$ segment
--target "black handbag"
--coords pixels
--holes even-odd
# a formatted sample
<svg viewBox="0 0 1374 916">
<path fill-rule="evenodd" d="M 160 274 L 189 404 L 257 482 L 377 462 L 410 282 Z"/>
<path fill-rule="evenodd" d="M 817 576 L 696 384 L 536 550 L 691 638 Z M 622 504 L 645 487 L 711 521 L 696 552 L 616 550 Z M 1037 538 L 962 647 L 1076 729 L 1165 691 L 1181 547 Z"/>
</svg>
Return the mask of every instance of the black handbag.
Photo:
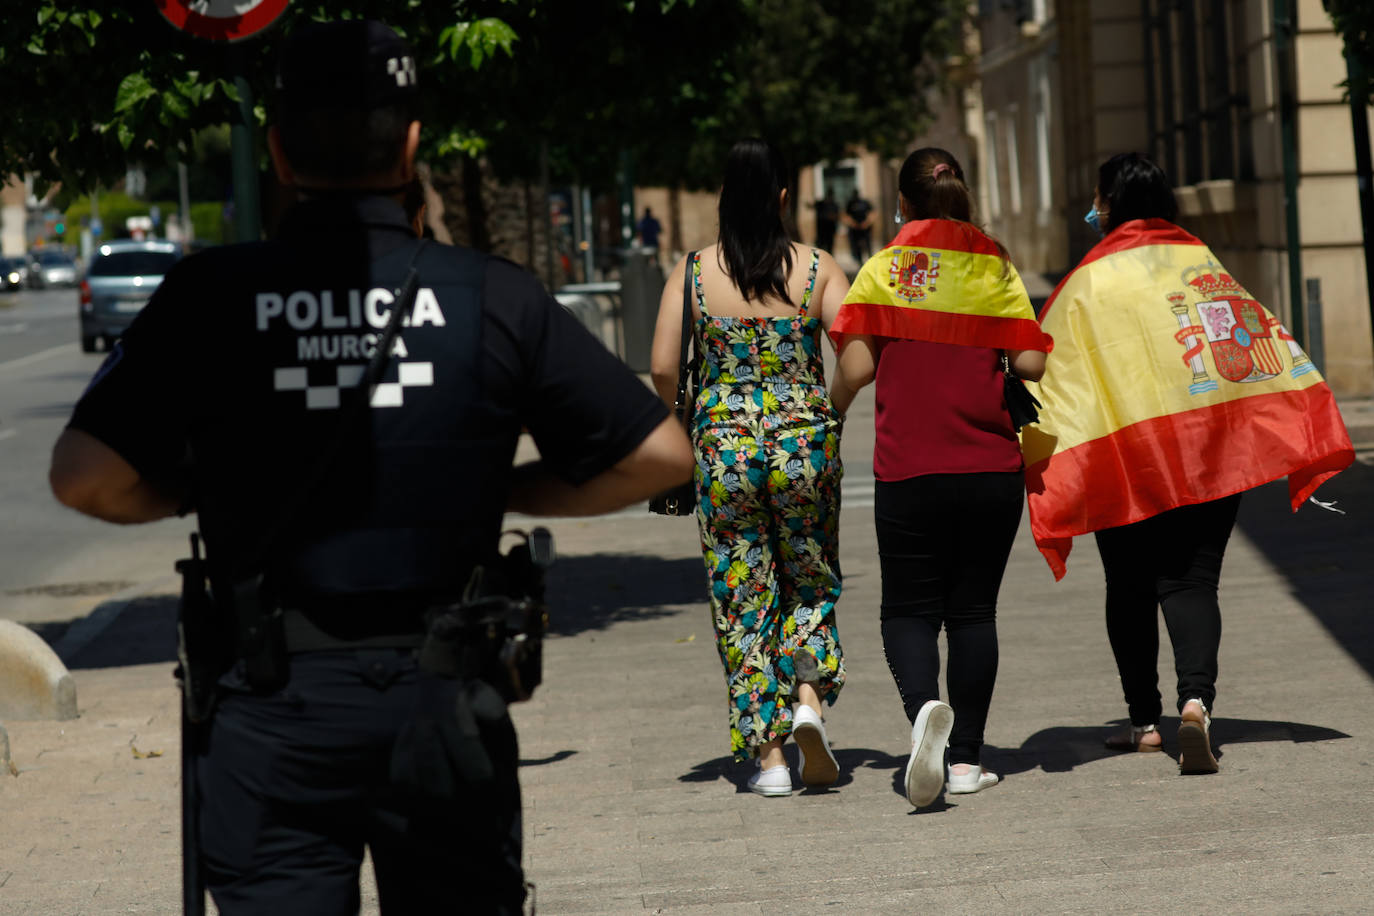
<svg viewBox="0 0 1374 916">
<path fill-rule="evenodd" d="M 1042 405 L 1025 386 L 1023 381 L 1012 372 L 1007 354 L 1003 351 L 1001 357 L 1003 372 L 1005 402 L 1014 429 L 1019 432 L 1022 427 L 1038 421 L 1038 410 Z"/>
<path fill-rule="evenodd" d="M 683 296 L 683 313 L 678 382 L 675 396 L 674 415 L 686 429 L 695 403 L 696 393 L 696 371 L 698 354 L 694 342 L 691 303 L 693 268 L 696 252 L 692 252 L 687 255 L 685 262 Z M 651 498 L 648 507 L 651 513 L 669 516 L 690 516 L 695 513 L 696 501 L 695 480 L 689 480 Z M 689 361 L 689 347 L 693 354 Z"/>
</svg>

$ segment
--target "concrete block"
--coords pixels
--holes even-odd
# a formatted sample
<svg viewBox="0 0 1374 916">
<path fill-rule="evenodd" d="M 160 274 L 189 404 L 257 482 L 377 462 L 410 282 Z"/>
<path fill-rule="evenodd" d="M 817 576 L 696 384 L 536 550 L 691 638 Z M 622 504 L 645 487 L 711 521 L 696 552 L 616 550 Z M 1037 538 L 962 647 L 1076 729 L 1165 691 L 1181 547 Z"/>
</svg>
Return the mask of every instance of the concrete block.
<svg viewBox="0 0 1374 916">
<path fill-rule="evenodd" d="M 0 620 L 0 715 L 13 719 L 73 719 L 78 716 L 75 684 L 66 667 L 52 649 L 32 630 L 8 620 Z"/>
</svg>

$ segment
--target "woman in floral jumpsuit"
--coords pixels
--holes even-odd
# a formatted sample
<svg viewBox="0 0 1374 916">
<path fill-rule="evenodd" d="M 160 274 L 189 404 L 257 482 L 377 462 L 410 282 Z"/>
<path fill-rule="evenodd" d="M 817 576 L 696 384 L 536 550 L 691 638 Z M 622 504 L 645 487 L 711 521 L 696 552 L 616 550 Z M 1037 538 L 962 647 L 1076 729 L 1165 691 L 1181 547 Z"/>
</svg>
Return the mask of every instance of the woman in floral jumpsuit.
<svg viewBox="0 0 1374 916">
<path fill-rule="evenodd" d="M 718 649 L 726 672 L 731 748 L 737 760 L 759 759 L 749 787 L 763 795 L 790 795 L 792 780 L 780 748 L 790 734 L 799 743 L 803 784 L 827 785 L 839 776 L 820 716 L 823 701 L 832 705 L 846 676 L 834 613 L 842 585 L 836 546 L 842 468 L 839 453 L 840 420 L 826 392 L 820 340 L 849 286 L 831 255 L 790 242 L 781 219 L 787 204 L 786 172 L 777 153 L 761 141 L 742 141 L 731 152 L 720 194 L 720 243 L 682 259 L 666 284 L 654 342 L 654 379 L 660 394 L 671 403 L 677 379 L 684 271 L 691 270 L 701 385 L 690 426 L 696 457 L 697 512 Z"/>
</svg>

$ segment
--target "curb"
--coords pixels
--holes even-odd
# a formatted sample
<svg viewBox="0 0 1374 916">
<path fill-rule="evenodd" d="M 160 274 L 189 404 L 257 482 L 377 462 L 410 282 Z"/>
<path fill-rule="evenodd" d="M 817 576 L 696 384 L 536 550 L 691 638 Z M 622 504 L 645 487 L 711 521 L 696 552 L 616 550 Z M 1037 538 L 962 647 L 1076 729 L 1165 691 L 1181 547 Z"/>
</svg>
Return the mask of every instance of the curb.
<svg viewBox="0 0 1374 916">
<path fill-rule="evenodd" d="M 0 620 L 0 714 L 13 719 L 73 719 L 77 717 L 76 689 L 74 681 L 58 654 L 33 631 L 23 625 L 7 620 Z"/>
</svg>

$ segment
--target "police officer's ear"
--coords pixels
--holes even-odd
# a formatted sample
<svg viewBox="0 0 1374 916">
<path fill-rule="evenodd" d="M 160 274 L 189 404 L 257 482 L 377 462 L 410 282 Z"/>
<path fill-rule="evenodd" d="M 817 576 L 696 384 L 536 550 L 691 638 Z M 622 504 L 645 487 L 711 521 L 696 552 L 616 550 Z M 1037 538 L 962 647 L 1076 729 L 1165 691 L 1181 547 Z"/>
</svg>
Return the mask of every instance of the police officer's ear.
<svg viewBox="0 0 1374 916">
<path fill-rule="evenodd" d="M 279 183 L 284 187 L 291 187 L 295 185 L 295 173 L 288 160 L 285 153 L 278 128 L 274 125 L 269 127 L 267 137 L 270 157 Z"/>
<path fill-rule="evenodd" d="M 402 164 L 402 182 L 408 182 L 416 175 L 415 162 L 420 140 L 421 122 L 416 120 L 410 122 L 407 131 Z"/>
</svg>

